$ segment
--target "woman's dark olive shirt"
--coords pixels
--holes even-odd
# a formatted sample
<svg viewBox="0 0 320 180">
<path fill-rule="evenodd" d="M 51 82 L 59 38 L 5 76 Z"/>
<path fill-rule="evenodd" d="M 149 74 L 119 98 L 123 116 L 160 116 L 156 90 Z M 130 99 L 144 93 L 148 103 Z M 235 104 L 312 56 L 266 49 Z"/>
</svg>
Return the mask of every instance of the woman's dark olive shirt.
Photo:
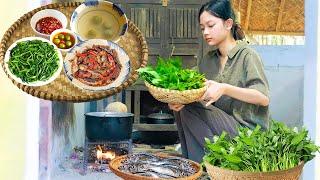
<svg viewBox="0 0 320 180">
<path fill-rule="evenodd" d="M 222 72 L 220 72 L 220 64 L 217 50 L 210 51 L 203 59 L 198 62 L 198 67 L 200 72 L 205 74 L 206 78 L 217 82 L 224 83 L 243 88 L 256 89 L 268 97 L 269 97 L 269 86 L 264 71 L 264 67 L 261 59 L 257 53 L 253 49 L 249 48 L 247 43 L 241 40 L 228 54 L 228 59 Z M 268 105 L 267 107 L 251 104 L 226 96 L 222 96 L 219 100 L 214 103 L 214 105 L 232 116 L 243 125 L 248 127 L 253 128 L 258 124 L 264 129 L 268 128 L 270 118 Z"/>
</svg>

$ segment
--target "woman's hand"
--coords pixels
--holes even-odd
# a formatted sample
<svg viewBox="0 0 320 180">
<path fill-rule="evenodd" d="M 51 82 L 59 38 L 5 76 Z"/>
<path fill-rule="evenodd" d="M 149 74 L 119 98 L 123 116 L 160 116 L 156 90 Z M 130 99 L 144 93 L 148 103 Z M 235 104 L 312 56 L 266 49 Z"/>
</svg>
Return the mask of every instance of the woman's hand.
<svg viewBox="0 0 320 180">
<path fill-rule="evenodd" d="M 269 98 L 265 95 L 256 89 L 244 88 L 234 86 L 224 83 L 219 83 L 211 80 L 207 80 L 205 84 L 206 84 L 207 88 L 206 92 L 204 94 L 201 99 L 202 100 L 207 101 L 206 106 L 208 106 L 214 102 L 215 102 L 223 95 L 229 96 L 230 97 L 247 103 L 264 106 L 268 106 L 269 104 Z"/>
<path fill-rule="evenodd" d="M 225 84 L 216 82 L 211 80 L 207 80 L 205 83 L 205 84 L 207 87 L 207 89 L 203 96 L 202 96 L 201 100 L 207 101 L 206 106 L 208 106 L 219 99 L 221 96 L 225 94 L 226 88 Z"/>
<path fill-rule="evenodd" d="M 176 111 L 177 111 L 177 112 L 181 110 L 184 106 L 183 104 L 175 104 L 169 103 L 168 105 L 171 110 Z"/>
</svg>

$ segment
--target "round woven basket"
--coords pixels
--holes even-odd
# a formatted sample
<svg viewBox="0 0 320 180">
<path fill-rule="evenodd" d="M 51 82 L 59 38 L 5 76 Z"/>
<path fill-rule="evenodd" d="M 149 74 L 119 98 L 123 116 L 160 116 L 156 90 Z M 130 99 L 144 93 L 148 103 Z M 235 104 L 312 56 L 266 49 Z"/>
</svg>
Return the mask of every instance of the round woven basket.
<svg viewBox="0 0 320 180">
<path fill-rule="evenodd" d="M 162 178 L 155 178 L 142 176 L 136 175 L 129 173 L 120 171 L 119 168 L 122 163 L 127 157 L 127 155 L 123 155 L 125 156 L 121 156 L 114 159 L 109 163 L 109 166 L 110 170 L 118 176 L 126 180 L 155 180 L 164 179 Z M 198 171 L 197 172 L 191 176 L 179 178 L 173 178 L 171 179 L 180 180 L 194 180 L 198 178 L 202 175 L 202 170 L 201 165 L 193 161 L 189 160 L 194 168 Z M 160 154 L 156 155 L 158 156 L 163 157 L 171 157 L 162 153 Z M 168 180 L 167 178 L 166 180 Z"/>
<path fill-rule="evenodd" d="M 153 97 L 159 101 L 166 103 L 181 104 L 188 104 L 197 101 L 202 97 L 206 90 L 206 86 L 203 87 L 198 89 L 188 90 L 183 91 L 175 90 L 171 90 L 157 87 L 152 85 L 145 81 L 145 84 L 148 89 L 148 90 Z"/>
<path fill-rule="evenodd" d="M 303 162 L 299 163 L 299 165 L 290 169 L 278 171 L 270 172 L 247 172 L 230 170 L 217 167 L 205 162 L 205 165 L 208 173 L 212 180 L 263 180 L 299 180 L 304 164 Z"/>
<path fill-rule="evenodd" d="M 54 81 L 46 85 L 38 87 L 33 87 L 21 84 L 13 80 L 6 71 L 4 67 L 4 60 L 5 54 L 9 46 L 15 41 L 24 37 L 35 36 L 35 35 L 30 25 L 30 20 L 33 15 L 39 11 L 45 9 L 55 9 L 60 11 L 66 15 L 70 19 L 71 15 L 75 9 L 77 7 L 83 3 L 79 2 L 67 2 L 61 4 L 59 3 L 46 5 L 33 10 L 25 14 L 16 21 L 5 33 L 1 41 L 0 50 L 0 63 L 7 75 L 18 88 L 31 95 L 42 99 L 58 101 L 81 102 L 96 100 L 101 99 L 116 94 L 133 84 L 138 78 L 138 74 L 135 69 L 146 66 L 148 58 L 148 49 L 146 41 L 140 30 L 136 26 L 133 22 L 129 21 L 128 24 L 128 30 L 120 39 L 117 43 L 120 47 L 126 51 L 130 59 L 130 73 L 127 79 L 118 87 L 102 91 L 90 91 L 79 88 L 73 85 L 67 78 L 63 70 L 61 73 Z"/>
</svg>

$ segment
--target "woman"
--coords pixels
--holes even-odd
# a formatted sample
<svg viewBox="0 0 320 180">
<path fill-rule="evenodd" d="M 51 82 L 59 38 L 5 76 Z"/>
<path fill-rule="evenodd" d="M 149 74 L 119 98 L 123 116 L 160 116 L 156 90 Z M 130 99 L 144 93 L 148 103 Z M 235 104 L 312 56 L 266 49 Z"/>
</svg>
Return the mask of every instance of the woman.
<svg viewBox="0 0 320 180">
<path fill-rule="evenodd" d="M 235 16 L 229 0 L 213 0 L 203 5 L 200 10 L 198 17 L 203 37 L 210 46 L 214 46 L 216 49 L 209 52 L 203 59 L 198 62 L 199 71 L 204 74 L 208 80 L 206 82 L 207 90 L 200 101 L 186 105 L 176 104 L 169 104 L 169 108 L 173 110 L 175 115 L 183 155 L 188 158 L 201 163 L 204 152 L 204 137 L 212 138 L 215 135 L 219 135 L 225 130 L 231 137 L 237 135 L 237 127 L 242 126 L 253 128 L 258 125 L 265 129 L 268 128 L 270 118 L 268 109 L 269 101 L 269 96 L 268 83 L 264 71 L 262 61 L 256 52 L 248 47 L 246 41 L 236 41 L 244 39 L 244 35 L 239 26 L 235 21 Z"/>
</svg>

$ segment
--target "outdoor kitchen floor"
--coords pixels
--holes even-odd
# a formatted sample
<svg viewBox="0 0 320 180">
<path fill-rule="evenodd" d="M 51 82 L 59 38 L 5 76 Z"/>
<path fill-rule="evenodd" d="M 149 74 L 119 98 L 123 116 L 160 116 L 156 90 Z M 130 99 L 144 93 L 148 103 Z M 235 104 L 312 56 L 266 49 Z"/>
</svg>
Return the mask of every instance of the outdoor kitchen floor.
<svg viewBox="0 0 320 180">
<path fill-rule="evenodd" d="M 51 179 L 56 180 L 62 180 L 60 179 L 67 180 L 106 180 L 104 179 L 113 180 L 118 180 L 122 179 L 120 178 L 113 173 L 108 169 L 105 169 L 105 172 L 95 172 L 89 169 L 87 170 L 86 174 L 84 174 L 83 167 L 83 153 L 81 152 L 75 152 L 70 155 L 70 157 L 66 157 L 64 161 L 62 162 L 57 170 L 51 174 Z"/>
<path fill-rule="evenodd" d="M 66 157 L 57 170 L 51 174 L 51 179 L 56 180 L 62 180 L 60 179 L 69 180 L 106 180 L 104 179 L 113 180 L 118 180 L 122 178 L 120 178 L 114 174 L 108 169 L 104 169 L 105 172 L 96 172 L 92 170 L 92 166 L 88 165 L 87 173 L 85 174 L 84 175 L 83 168 L 83 152 L 78 150 L 84 148 L 75 148 L 74 152 L 68 157 Z M 158 146 L 153 146 L 142 144 L 134 144 L 133 147 L 133 152 L 149 152 L 156 153 L 158 152 L 171 154 L 175 155 L 179 155 L 179 152 L 176 151 L 176 145 Z"/>
</svg>

